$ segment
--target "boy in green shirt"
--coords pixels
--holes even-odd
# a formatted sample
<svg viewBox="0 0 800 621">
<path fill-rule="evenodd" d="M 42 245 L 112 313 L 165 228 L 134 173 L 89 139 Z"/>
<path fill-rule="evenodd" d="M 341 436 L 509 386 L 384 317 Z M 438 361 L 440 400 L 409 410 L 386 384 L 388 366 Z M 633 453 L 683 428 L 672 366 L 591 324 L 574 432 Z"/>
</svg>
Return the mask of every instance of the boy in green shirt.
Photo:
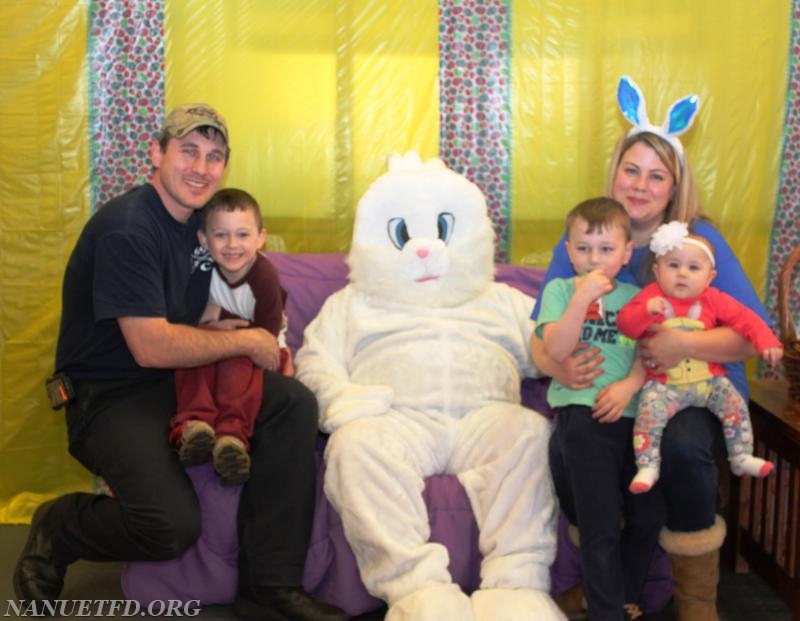
<svg viewBox="0 0 800 621">
<path fill-rule="evenodd" d="M 617 274 L 630 259 L 633 249 L 629 218 L 621 203 L 603 196 L 580 203 L 566 216 L 567 252 L 577 275 L 573 278 L 551 280 L 542 293 L 536 331 L 550 357 L 559 362 L 571 356 L 581 342 L 600 349 L 604 371 L 589 389 L 573 390 L 552 379 L 548 392 L 548 403 L 557 410 L 557 423 L 551 442 L 559 443 L 564 463 L 551 463 L 551 469 L 566 469 L 567 477 L 557 477 L 556 491 L 567 519 L 579 532 L 582 573 L 589 618 L 600 620 L 634 619 L 641 615 L 638 601 L 660 528 L 659 512 L 653 510 L 658 497 L 644 501 L 628 492 L 627 485 L 636 468 L 631 443 L 633 422 L 637 404 L 637 394 L 644 382 L 645 370 L 636 357 L 636 342 L 621 335 L 615 322 L 618 310 L 640 290 L 637 286 L 616 281 Z"/>
</svg>

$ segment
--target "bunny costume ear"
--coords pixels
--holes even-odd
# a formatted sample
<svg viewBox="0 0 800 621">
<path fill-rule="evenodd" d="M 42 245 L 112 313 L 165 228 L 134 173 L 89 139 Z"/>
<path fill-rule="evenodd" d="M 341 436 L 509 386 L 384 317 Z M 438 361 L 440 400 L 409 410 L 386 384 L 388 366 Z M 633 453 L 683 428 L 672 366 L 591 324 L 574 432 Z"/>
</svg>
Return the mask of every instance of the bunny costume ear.
<svg viewBox="0 0 800 621">
<path fill-rule="evenodd" d="M 387 169 L 390 171 L 411 170 L 425 168 L 445 168 L 444 162 L 438 158 L 434 158 L 424 161 L 421 158 L 418 152 L 411 150 L 402 155 L 396 152 L 389 155 L 387 159 Z"/>
<path fill-rule="evenodd" d="M 643 132 L 653 133 L 668 141 L 678 154 L 682 164 L 684 160 L 684 151 L 681 143 L 677 136 L 688 130 L 696 117 L 699 109 L 699 97 L 695 95 L 688 95 L 674 102 L 669 109 L 665 123 L 661 126 L 652 125 L 647 116 L 644 97 L 640 89 L 630 77 L 624 76 L 620 78 L 617 93 L 617 101 L 624 116 L 633 126 L 628 133 L 628 137 Z"/>
</svg>

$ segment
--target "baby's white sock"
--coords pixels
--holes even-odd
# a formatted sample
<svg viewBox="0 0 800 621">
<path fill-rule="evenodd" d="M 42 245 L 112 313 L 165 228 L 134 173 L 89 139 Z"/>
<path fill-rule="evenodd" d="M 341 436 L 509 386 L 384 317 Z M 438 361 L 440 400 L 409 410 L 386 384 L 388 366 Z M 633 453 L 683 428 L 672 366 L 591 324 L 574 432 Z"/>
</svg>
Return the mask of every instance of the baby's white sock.
<svg viewBox="0 0 800 621">
<path fill-rule="evenodd" d="M 740 476 L 744 474 L 748 474 L 755 477 L 762 478 L 770 474 L 774 468 L 773 464 L 760 458 L 750 455 L 740 455 L 730 459 L 731 470 L 735 475 Z"/>
<path fill-rule="evenodd" d="M 629 486 L 629 489 L 632 493 L 637 494 L 646 492 L 650 490 L 659 478 L 660 472 L 660 468 L 653 466 L 644 466 L 640 468 Z"/>
</svg>

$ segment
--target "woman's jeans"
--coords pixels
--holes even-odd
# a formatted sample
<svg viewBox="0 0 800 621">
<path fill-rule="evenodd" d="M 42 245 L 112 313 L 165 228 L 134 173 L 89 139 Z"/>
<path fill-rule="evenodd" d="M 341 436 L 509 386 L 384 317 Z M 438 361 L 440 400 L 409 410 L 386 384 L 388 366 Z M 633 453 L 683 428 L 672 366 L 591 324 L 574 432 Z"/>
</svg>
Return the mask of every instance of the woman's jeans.
<svg viewBox="0 0 800 621">
<path fill-rule="evenodd" d="M 661 475 L 658 487 L 665 499 L 667 514 L 666 525 L 669 530 L 679 532 L 690 532 L 708 529 L 714 524 L 717 510 L 718 492 L 718 473 L 717 462 L 726 453 L 720 422 L 712 412 L 705 408 L 691 407 L 678 412 L 666 427 L 662 440 L 662 456 Z"/>
</svg>

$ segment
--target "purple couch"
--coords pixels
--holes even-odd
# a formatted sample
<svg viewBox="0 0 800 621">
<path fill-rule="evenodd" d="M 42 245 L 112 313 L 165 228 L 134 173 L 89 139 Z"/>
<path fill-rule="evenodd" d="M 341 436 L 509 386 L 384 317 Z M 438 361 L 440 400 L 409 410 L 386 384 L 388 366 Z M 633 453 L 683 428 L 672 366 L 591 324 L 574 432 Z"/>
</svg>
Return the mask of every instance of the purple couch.
<svg viewBox="0 0 800 621">
<path fill-rule="evenodd" d="M 187 469 L 200 499 L 203 521 L 201 537 L 194 546 L 177 559 L 160 563 L 140 562 L 128 563 L 123 569 L 122 584 L 125 595 L 145 605 L 154 600 L 200 600 L 202 605 L 225 604 L 233 602 L 237 576 L 237 557 L 236 514 L 240 489 L 221 487 L 211 466 L 205 465 Z M 326 439 L 320 434 L 317 453 L 318 469 L 316 510 L 304 578 L 305 588 L 323 600 L 339 606 L 352 616 L 379 608 L 384 603 L 367 593 L 360 579 L 354 557 L 344 537 L 340 520 L 322 492 L 323 471 L 322 452 Z M 468 593 L 478 587 L 480 559 L 477 529 L 466 494 L 454 476 L 434 476 L 427 480 L 424 495 L 431 521 L 431 539 L 448 547 L 452 578 Z M 303 329 L 316 315 L 327 297 L 347 283 L 347 269 L 341 254 L 294 254 L 272 253 L 269 257 L 278 270 L 288 295 L 286 310 L 289 322 L 288 344 L 295 351 L 301 345 Z M 578 553 L 567 536 L 566 521 L 562 518 L 559 525 L 559 551 L 551 571 L 553 593 L 560 593 L 581 580 Z M 659 550 L 654 559 L 645 589 L 643 605 L 649 611 L 661 610 L 671 595 L 671 582 L 666 556 Z M 542 282 L 544 271 L 498 264 L 497 279 L 536 297 Z M 547 417 L 551 414 L 545 402 L 546 380 L 524 380 L 522 388 L 523 402 Z"/>
</svg>

